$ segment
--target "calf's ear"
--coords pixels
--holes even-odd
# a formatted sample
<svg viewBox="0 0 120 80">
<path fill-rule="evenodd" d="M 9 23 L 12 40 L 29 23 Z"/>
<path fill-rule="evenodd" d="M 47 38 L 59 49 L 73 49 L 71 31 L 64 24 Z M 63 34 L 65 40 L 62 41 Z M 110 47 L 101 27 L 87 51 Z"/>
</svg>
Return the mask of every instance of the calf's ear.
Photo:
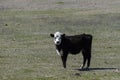
<svg viewBox="0 0 120 80">
<path fill-rule="evenodd" d="M 63 37 L 65 37 L 65 34 L 62 34 Z"/>
<path fill-rule="evenodd" d="M 54 34 L 50 34 L 51 37 L 54 37 Z"/>
</svg>

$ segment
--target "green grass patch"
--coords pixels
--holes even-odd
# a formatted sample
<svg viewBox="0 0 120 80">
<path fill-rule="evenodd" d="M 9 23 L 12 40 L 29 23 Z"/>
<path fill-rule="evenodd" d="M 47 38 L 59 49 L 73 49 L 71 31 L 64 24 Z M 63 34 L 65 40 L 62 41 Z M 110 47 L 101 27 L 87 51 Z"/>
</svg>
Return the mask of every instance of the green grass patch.
<svg viewBox="0 0 120 80">
<path fill-rule="evenodd" d="M 95 12 L 97 10 L 90 10 L 68 9 L 61 9 L 59 10 L 53 10 L 31 11 L 22 11 L 16 10 L 14 11 L 10 10 L 6 11 L 2 11 L 0 14 L 0 47 L 0 78 L 4 80 L 49 80 L 87 80 L 85 79 L 94 80 L 114 80 L 112 79 L 118 80 L 120 79 L 119 75 L 120 73 L 120 69 L 119 71 L 120 64 L 118 64 L 120 60 L 119 48 L 120 48 L 119 44 L 120 34 L 120 26 L 119 28 L 120 22 L 120 14 L 118 13 L 98 13 L 101 11 Z M 85 33 L 89 33 L 93 35 L 92 57 L 91 68 L 93 68 L 93 70 L 87 71 L 81 71 L 77 70 L 82 62 L 82 56 L 81 54 L 73 56 L 69 54 L 67 65 L 67 69 L 63 69 L 60 57 L 56 54 L 53 40 L 49 35 L 50 33 L 54 33 L 56 31 L 60 31 L 64 33 L 66 33 L 66 35 L 71 35 Z"/>
<path fill-rule="evenodd" d="M 57 4 L 64 4 L 64 2 L 60 1 L 60 2 L 55 3 Z"/>
</svg>

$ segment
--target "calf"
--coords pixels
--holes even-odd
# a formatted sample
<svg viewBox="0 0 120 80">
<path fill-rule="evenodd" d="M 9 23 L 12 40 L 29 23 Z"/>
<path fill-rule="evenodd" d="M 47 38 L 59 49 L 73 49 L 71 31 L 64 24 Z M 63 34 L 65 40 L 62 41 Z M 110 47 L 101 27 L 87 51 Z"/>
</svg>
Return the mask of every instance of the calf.
<svg viewBox="0 0 120 80">
<path fill-rule="evenodd" d="M 89 68 L 91 59 L 91 51 L 92 39 L 92 35 L 88 34 L 84 34 L 71 36 L 66 36 L 65 34 L 58 32 L 57 32 L 53 34 L 50 34 L 51 37 L 54 37 L 54 42 L 56 47 L 56 51 L 59 56 L 60 54 L 63 63 L 63 67 L 66 68 L 66 65 L 67 57 L 69 53 L 73 54 L 77 54 L 81 52 L 79 51 L 82 51 L 83 59 L 83 65 L 80 67 L 83 69 L 85 65 L 85 64 L 87 60 L 87 67 L 85 68 Z"/>
</svg>

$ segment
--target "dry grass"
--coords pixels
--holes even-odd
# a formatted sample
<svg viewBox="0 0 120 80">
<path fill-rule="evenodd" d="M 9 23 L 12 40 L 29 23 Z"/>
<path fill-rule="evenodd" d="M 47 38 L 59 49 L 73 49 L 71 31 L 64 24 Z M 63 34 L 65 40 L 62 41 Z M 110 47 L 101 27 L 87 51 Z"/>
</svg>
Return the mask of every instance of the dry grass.
<svg viewBox="0 0 120 80">
<path fill-rule="evenodd" d="M 92 1 L 85 0 L 81 0 L 79 2 L 72 0 L 35 0 L 0 0 L 0 79 L 3 80 L 59 80 L 87 80 L 85 79 L 94 80 L 120 80 L 120 63 L 119 65 L 120 57 L 120 53 L 119 55 L 120 49 L 120 40 L 119 42 L 120 36 L 120 19 L 119 0 L 90 0 Z M 93 41 L 92 58 L 91 69 L 88 71 L 79 71 L 79 67 L 82 62 L 82 56 L 81 54 L 73 56 L 69 54 L 67 65 L 67 69 L 63 69 L 60 58 L 56 53 L 54 47 L 52 39 L 48 35 L 56 31 L 60 31 L 65 33 L 68 35 L 78 34 L 85 33 L 89 33 L 93 35 Z"/>
</svg>

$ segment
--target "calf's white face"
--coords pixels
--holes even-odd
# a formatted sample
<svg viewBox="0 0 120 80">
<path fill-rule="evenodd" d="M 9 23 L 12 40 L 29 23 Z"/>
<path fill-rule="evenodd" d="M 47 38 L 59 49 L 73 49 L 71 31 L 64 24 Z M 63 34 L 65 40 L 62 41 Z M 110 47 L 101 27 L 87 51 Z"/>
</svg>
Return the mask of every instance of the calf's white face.
<svg viewBox="0 0 120 80">
<path fill-rule="evenodd" d="M 53 33 L 55 34 L 50 34 L 50 36 L 54 38 L 54 42 L 56 46 L 57 44 L 57 46 L 61 44 L 62 40 L 62 39 L 65 35 L 65 34 L 58 32 Z M 59 50 L 57 48 L 56 51 L 59 56 L 61 56 L 61 54 Z"/>
<path fill-rule="evenodd" d="M 60 45 L 62 40 L 62 36 L 63 34 L 59 32 L 57 32 L 53 34 L 54 36 L 54 41 L 55 45 Z"/>
</svg>

